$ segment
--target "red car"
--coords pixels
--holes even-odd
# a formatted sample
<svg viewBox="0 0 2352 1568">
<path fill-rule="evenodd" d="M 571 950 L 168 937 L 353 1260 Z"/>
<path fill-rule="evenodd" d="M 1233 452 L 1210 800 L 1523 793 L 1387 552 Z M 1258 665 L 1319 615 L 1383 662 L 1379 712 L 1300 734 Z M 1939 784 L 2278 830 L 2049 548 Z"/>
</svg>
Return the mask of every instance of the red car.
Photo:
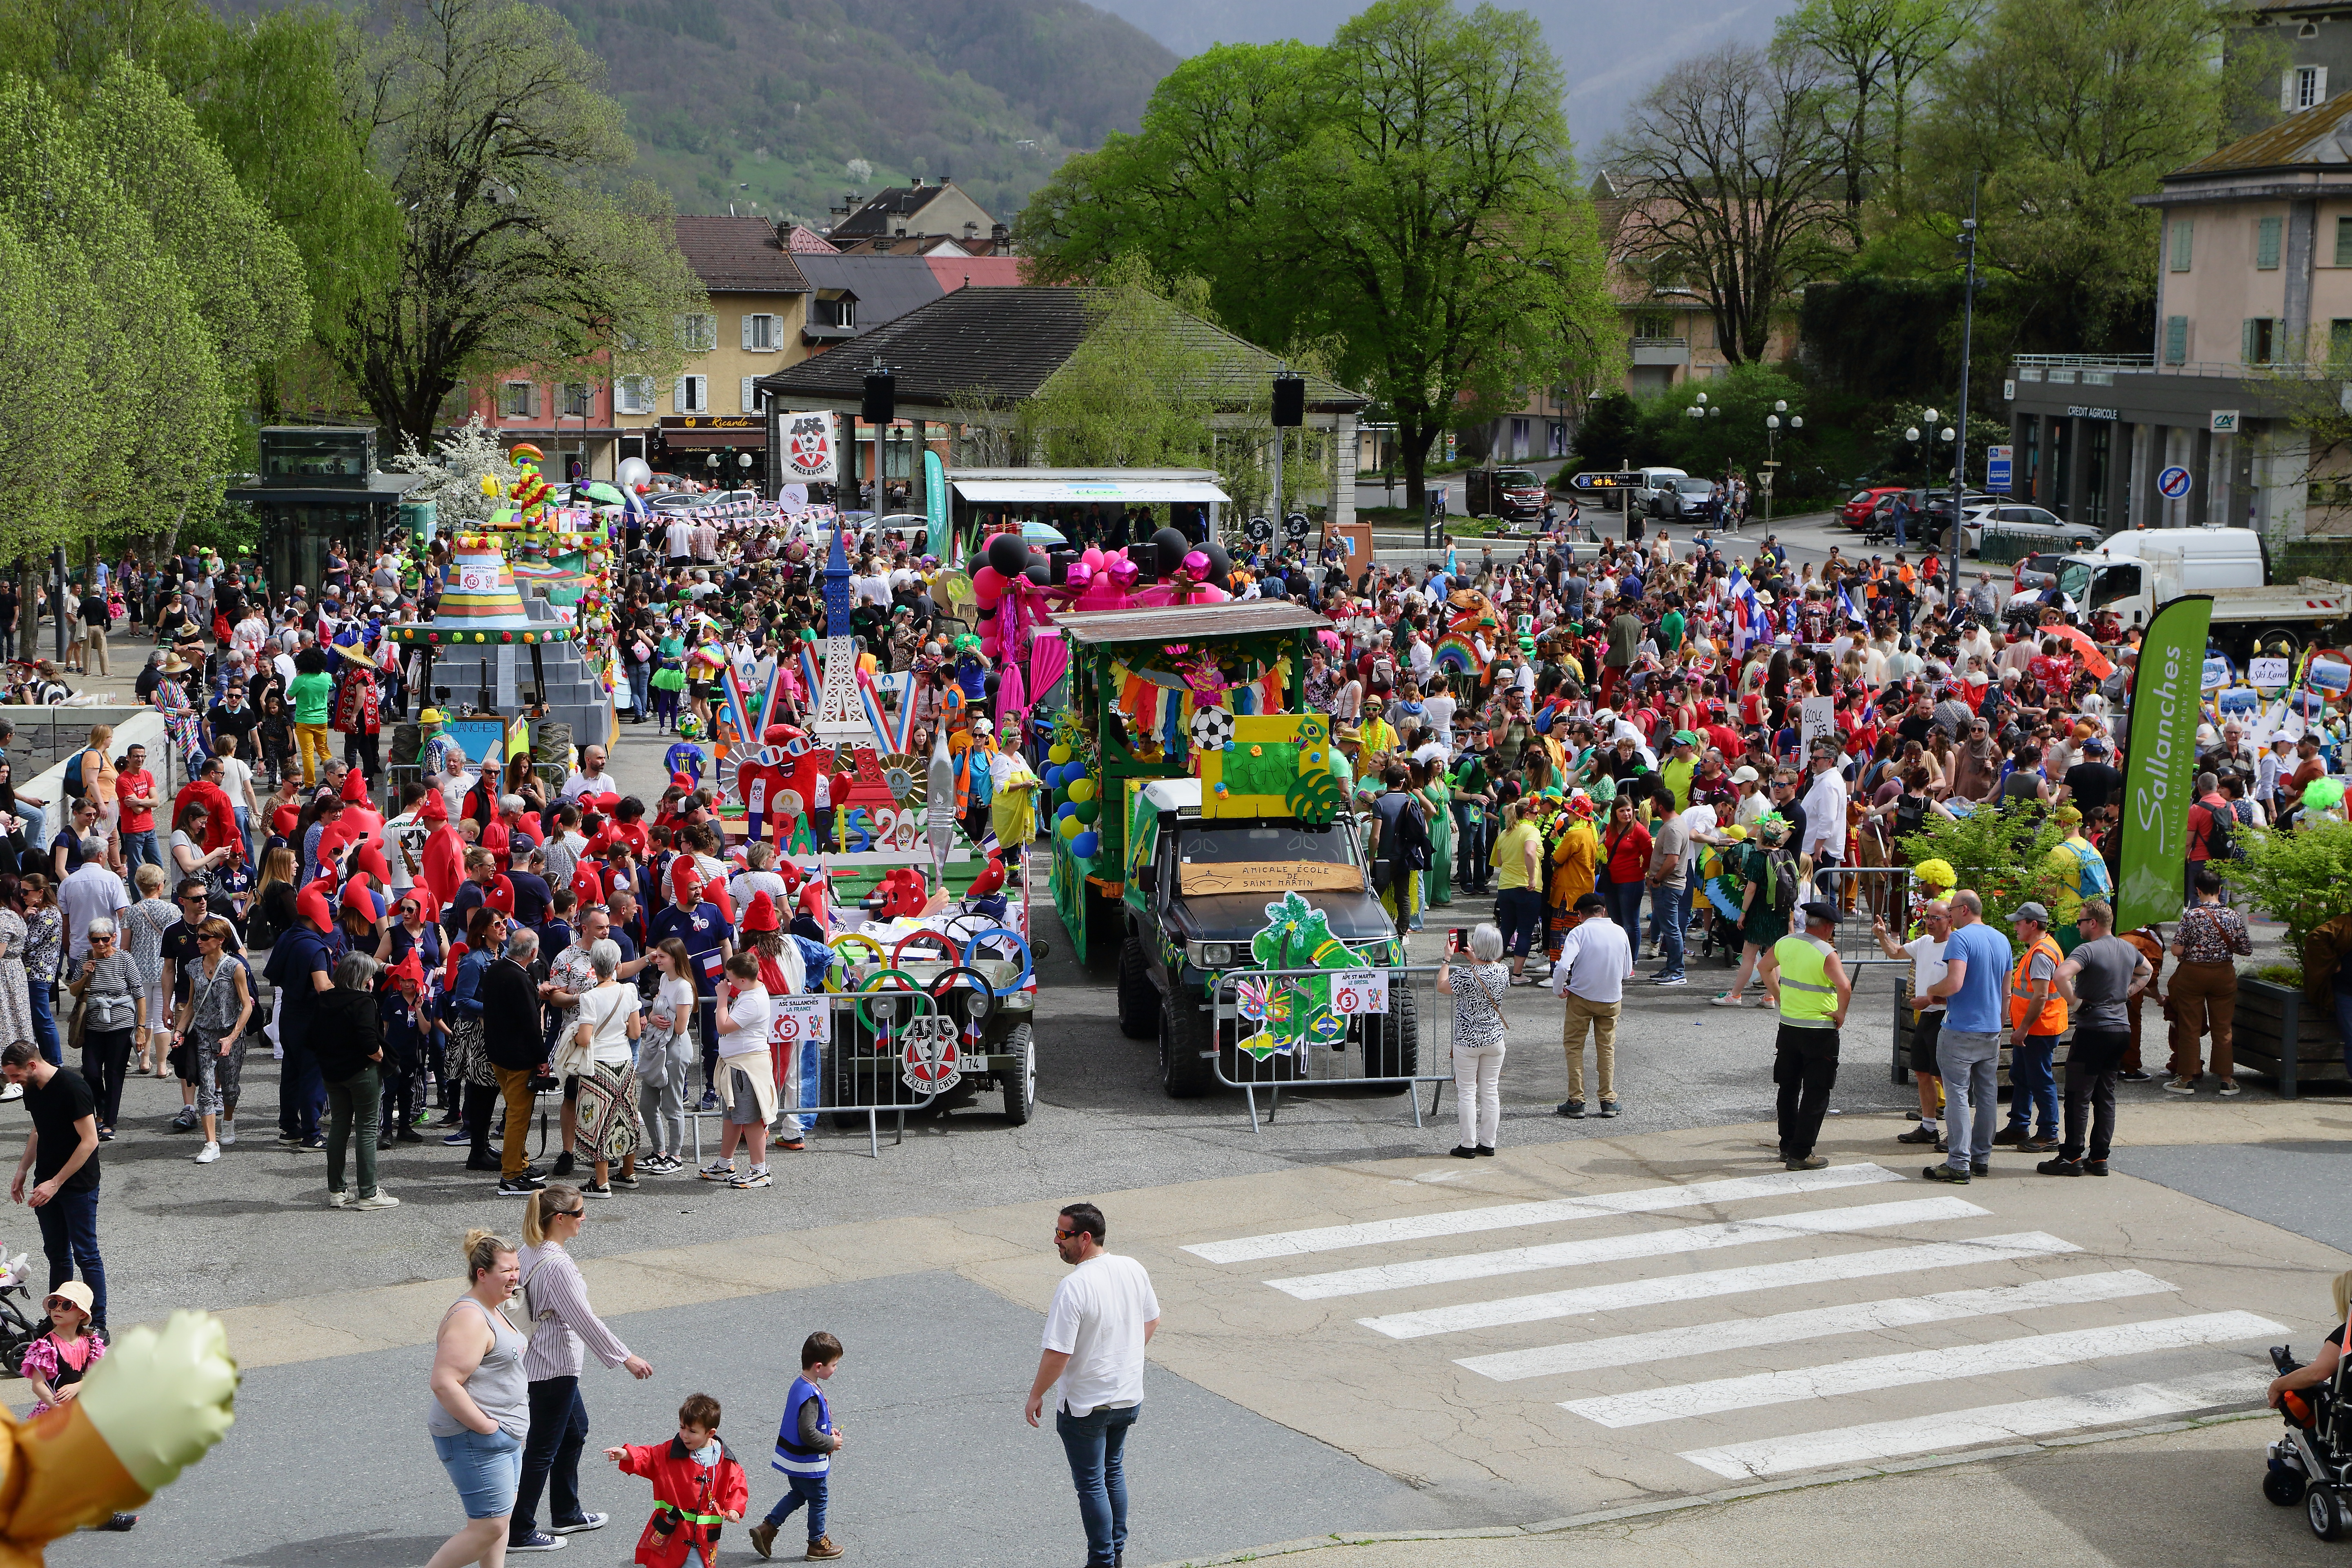
<svg viewBox="0 0 2352 1568">
<path fill-rule="evenodd" d="M 1867 526 L 1874 511 L 1886 498 L 1908 492 L 1909 486 L 1880 486 L 1862 489 L 1843 503 L 1841 512 L 1842 522 L 1850 529 L 1860 531 Z"/>
</svg>

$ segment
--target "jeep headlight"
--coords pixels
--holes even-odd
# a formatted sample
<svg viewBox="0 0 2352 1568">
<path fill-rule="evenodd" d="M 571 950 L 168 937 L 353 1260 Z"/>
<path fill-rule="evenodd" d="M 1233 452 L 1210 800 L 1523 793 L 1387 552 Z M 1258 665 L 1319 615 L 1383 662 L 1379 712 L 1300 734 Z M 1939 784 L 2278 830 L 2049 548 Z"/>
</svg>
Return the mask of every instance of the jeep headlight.
<svg viewBox="0 0 2352 1568">
<path fill-rule="evenodd" d="M 1221 969 L 1230 966 L 1234 961 L 1234 945 L 1227 942 L 1206 942 L 1192 940 L 1186 946 L 1187 960 L 1192 966 L 1203 969 Z"/>
</svg>

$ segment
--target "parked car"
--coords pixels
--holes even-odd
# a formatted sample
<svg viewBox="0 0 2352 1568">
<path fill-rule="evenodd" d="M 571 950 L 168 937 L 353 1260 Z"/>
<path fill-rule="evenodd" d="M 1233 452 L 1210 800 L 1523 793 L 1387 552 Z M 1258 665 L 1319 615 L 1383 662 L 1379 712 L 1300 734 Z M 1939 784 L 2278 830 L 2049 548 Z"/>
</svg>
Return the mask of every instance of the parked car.
<svg viewBox="0 0 2352 1568">
<path fill-rule="evenodd" d="M 1848 528 L 1859 531 L 1866 528 L 1876 511 L 1895 496 L 1907 493 L 1909 487 L 1898 486 L 1874 486 L 1859 490 L 1843 504 L 1841 510 L 1841 520 Z"/>
<path fill-rule="evenodd" d="M 1668 488 L 1661 493 L 1659 515 L 1663 520 L 1703 520 L 1714 491 L 1713 482 L 1704 478 L 1686 477 L 1672 480 Z"/>
<path fill-rule="evenodd" d="M 1664 467 L 1649 467 L 1635 470 L 1640 475 L 1633 504 L 1652 517 L 1671 517 L 1675 514 L 1667 509 L 1666 498 L 1674 493 L 1673 481 L 1691 478 L 1684 469 Z"/>
<path fill-rule="evenodd" d="M 2052 512 L 2037 506 L 2000 503 L 1972 507 L 1963 514 L 1960 527 L 1963 552 L 1971 557 L 1980 554 L 1984 534 L 1989 528 L 2002 533 L 2056 542 L 2056 548 L 2080 550 L 2095 546 L 2104 535 L 2097 527 L 2084 523 L 2068 523 Z"/>
</svg>

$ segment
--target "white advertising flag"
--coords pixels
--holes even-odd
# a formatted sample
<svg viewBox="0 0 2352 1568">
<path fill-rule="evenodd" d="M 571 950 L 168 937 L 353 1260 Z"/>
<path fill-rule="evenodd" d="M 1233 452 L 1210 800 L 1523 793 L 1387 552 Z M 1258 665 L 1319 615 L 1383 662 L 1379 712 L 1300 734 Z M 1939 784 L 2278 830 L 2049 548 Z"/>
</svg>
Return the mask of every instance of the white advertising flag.
<svg viewBox="0 0 2352 1568">
<path fill-rule="evenodd" d="M 783 444 L 783 471 L 786 480 L 831 483 L 836 480 L 836 458 L 835 441 L 835 416 L 831 412 L 782 412 L 779 424 Z"/>
</svg>

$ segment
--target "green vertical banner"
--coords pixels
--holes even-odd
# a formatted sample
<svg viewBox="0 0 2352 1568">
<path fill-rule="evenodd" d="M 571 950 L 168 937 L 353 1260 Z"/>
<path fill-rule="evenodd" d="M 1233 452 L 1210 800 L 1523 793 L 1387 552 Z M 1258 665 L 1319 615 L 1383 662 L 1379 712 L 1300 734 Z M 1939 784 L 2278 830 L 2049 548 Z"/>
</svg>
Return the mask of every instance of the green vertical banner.
<svg viewBox="0 0 2352 1568">
<path fill-rule="evenodd" d="M 2209 596 L 2191 596 L 2172 601 L 2158 609 L 2146 630 L 2132 686 L 2116 908 L 2117 930 L 2128 931 L 2151 922 L 2177 921 L 2182 909 L 2188 815 L 2192 804 L 2197 732 L 2201 716 L 2201 680 L 2212 603 Z"/>
<path fill-rule="evenodd" d="M 949 525 L 950 508 L 943 466 L 937 453 L 927 449 L 923 452 L 924 489 L 928 525 L 927 553 L 944 561 L 950 556 Z"/>
</svg>

